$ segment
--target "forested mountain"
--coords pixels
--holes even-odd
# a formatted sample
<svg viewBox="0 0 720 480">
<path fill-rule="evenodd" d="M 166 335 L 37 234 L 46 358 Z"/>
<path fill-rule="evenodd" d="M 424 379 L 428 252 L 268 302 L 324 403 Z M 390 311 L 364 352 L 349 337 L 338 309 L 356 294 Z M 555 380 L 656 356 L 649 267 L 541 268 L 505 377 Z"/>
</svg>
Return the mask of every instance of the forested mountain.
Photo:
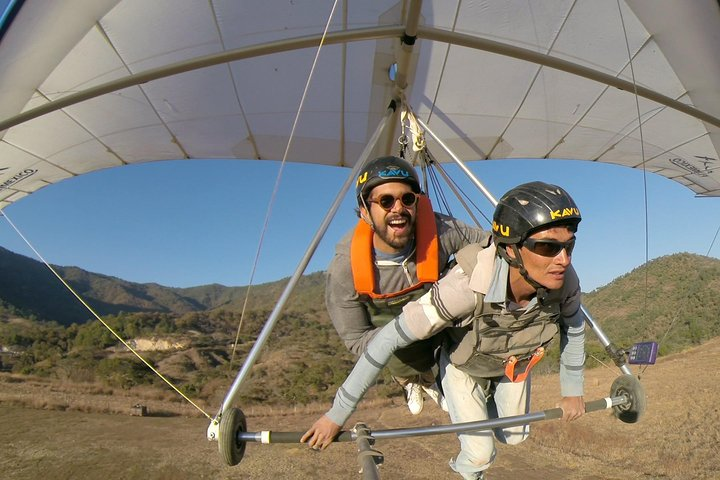
<svg viewBox="0 0 720 480">
<path fill-rule="evenodd" d="M 143 352 L 147 359 L 186 391 L 202 397 L 214 395 L 229 384 L 282 293 L 288 279 L 252 287 L 247 310 L 241 314 L 247 288 L 210 285 L 180 289 L 151 284 L 138 284 L 72 267 L 55 267 L 58 273 L 100 314 L 104 322 L 125 340 Z M 0 248 L 0 366 L 1 370 L 79 381 L 98 381 L 125 388 L 140 384 L 158 383 L 158 378 L 129 352 L 111 332 L 89 314 L 42 264 Z M 627 348 L 637 341 L 658 341 L 663 355 L 720 335 L 720 260 L 684 253 L 658 258 L 585 295 L 583 304 L 617 346 Z M 244 402 L 299 403 L 329 399 L 355 361 L 341 343 L 330 322 L 324 306 L 324 272 L 303 276 L 274 330 L 242 396 Z M 540 371 L 556 370 L 557 343 L 538 367 Z M 381 379 L 375 394 L 398 394 L 388 377 Z M 590 332 L 588 350 L 593 357 L 603 360 L 604 352 Z"/>
<path fill-rule="evenodd" d="M 175 288 L 162 286 L 155 283 L 133 283 L 114 277 L 85 271 L 76 267 L 53 266 L 54 270 L 101 316 L 138 312 L 155 312 L 177 314 L 214 310 L 220 308 L 231 311 L 241 311 L 247 291 L 247 287 L 228 287 L 216 284 L 185 288 Z M 53 321 L 63 325 L 81 324 L 95 318 L 58 280 L 47 267 L 40 262 L 12 252 L 0 247 L 0 300 L 6 309 L 12 309 L 23 317 L 46 321 Z M 324 290 L 324 275 L 319 272 L 302 277 L 297 290 L 304 292 L 298 300 L 291 301 L 287 308 L 294 309 L 303 308 L 305 303 L 311 305 L 321 303 Z M 286 279 L 252 287 L 250 307 L 254 309 L 271 309 L 287 283 Z"/>
</svg>

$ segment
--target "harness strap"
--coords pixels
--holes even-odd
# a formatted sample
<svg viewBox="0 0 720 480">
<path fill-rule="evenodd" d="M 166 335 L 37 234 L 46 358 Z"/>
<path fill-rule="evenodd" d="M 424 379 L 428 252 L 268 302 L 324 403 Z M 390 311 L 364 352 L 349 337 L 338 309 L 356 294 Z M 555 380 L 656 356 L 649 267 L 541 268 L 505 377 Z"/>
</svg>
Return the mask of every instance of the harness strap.
<svg viewBox="0 0 720 480">
<path fill-rule="evenodd" d="M 418 199 L 415 229 L 416 253 L 416 271 L 418 282 L 411 286 L 400 291 L 386 294 L 375 293 L 375 265 L 372 257 L 373 247 L 373 230 L 366 222 L 360 219 L 357 224 L 351 244 L 351 265 L 355 288 L 358 293 L 367 295 L 375 299 L 391 298 L 405 294 L 418 288 L 427 283 L 433 283 L 439 279 L 439 268 L 437 227 L 434 214 L 430 200 L 426 195 L 419 195 Z"/>
<path fill-rule="evenodd" d="M 544 357 L 545 349 L 541 346 L 536 349 L 535 351 L 530 354 L 520 358 L 513 355 L 506 360 L 505 374 L 513 383 L 524 381 L 527 377 L 534 366 Z M 522 366 L 517 364 L 525 363 L 525 370 L 516 374 L 515 369 L 516 366 Z"/>
</svg>

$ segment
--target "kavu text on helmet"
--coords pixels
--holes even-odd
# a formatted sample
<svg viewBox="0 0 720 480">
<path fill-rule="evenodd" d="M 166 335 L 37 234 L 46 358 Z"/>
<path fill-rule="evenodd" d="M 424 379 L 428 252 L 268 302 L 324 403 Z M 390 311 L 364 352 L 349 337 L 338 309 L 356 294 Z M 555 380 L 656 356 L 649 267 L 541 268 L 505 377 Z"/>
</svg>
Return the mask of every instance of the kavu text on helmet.
<svg viewBox="0 0 720 480">
<path fill-rule="evenodd" d="M 494 243 L 498 245 L 505 244 L 509 245 L 521 243 L 535 231 L 553 226 L 568 225 L 574 232 L 581 219 L 580 211 L 572 198 L 565 190 L 558 186 L 537 181 L 520 185 L 507 192 L 499 201 L 494 212 L 492 230 Z"/>
<path fill-rule="evenodd" d="M 407 160 L 393 156 L 386 156 L 377 158 L 369 162 L 364 168 L 358 177 L 356 184 L 356 199 L 359 206 L 363 206 L 363 202 L 366 201 L 372 189 L 381 184 L 392 182 L 399 182 L 409 184 L 413 192 L 417 194 L 421 192 L 419 178 L 415 169 Z"/>
</svg>

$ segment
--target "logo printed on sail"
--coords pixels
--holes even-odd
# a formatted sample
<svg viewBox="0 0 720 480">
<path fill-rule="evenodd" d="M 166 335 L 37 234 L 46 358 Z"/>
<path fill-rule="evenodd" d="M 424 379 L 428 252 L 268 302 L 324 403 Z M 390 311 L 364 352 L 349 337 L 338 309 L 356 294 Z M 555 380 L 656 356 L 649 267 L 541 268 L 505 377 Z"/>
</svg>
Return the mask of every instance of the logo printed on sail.
<svg viewBox="0 0 720 480">
<path fill-rule="evenodd" d="M 703 165 L 702 170 L 688 161 L 682 158 L 670 158 L 669 162 L 676 166 L 701 177 L 707 177 L 714 172 L 710 167 L 712 163 L 718 160 L 714 158 L 705 156 L 694 156 L 699 159 Z"/>
<path fill-rule="evenodd" d="M 38 172 L 38 169 L 32 169 L 28 168 L 21 171 L 10 178 L 1 183 L 0 184 L 0 190 L 3 189 L 8 188 L 22 181 Z"/>
</svg>

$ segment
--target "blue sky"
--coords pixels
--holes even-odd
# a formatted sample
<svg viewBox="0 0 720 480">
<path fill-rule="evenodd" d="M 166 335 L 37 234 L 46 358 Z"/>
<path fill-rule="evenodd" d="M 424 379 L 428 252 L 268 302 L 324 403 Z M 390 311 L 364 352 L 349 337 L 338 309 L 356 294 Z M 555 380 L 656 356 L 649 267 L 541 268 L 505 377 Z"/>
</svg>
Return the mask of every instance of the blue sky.
<svg viewBox="0 0 720 480">
<path fill-rule="evenodd" d="M 236 160 L 181 160 L 134 165 L 90 173 L 42 189 L 5 209 L 8 216 L 49 263 L 80 268 L 136 282 L 155 282 L 167 286 L 184 287 L 215 283 L 233 286 L 249 284 L 267 208 L 280 166 L 280 162 Z M 592 290 L 645 263 L 645 220 L 642 172 L 618 166 L 576 161 L 502 161 L 469 162 L 471 169 L 497 198 L 516 184 L 539 179 L 565 187 L 577 201 L 583 216 L 573 260 L 585 291 Z M 287 163 L 271 214 L 252 284 L 264 283 L 292 275 L 350 170 L 343 168 Z M 647 174 L 649 258 L 685 251 L 705 255 L 720 224 L 717 198 L 695 198 L 691 190 L 657 175 Z M 346 199 L 305 272 L 324 270 L 331 258 L 335 242 L 356 223 L 352 193 Z M 5 220 L 0 217 L 0 246 L 34 258 L 34 254 Z M 451 166 L 447 168 L 489 217 L 493 207 Z M 469 217 L 455 204 L 452 213 L 470 223 Z M 720 256 L 720 246 L 714 245 L 709 255 Z"/>
</svg>

